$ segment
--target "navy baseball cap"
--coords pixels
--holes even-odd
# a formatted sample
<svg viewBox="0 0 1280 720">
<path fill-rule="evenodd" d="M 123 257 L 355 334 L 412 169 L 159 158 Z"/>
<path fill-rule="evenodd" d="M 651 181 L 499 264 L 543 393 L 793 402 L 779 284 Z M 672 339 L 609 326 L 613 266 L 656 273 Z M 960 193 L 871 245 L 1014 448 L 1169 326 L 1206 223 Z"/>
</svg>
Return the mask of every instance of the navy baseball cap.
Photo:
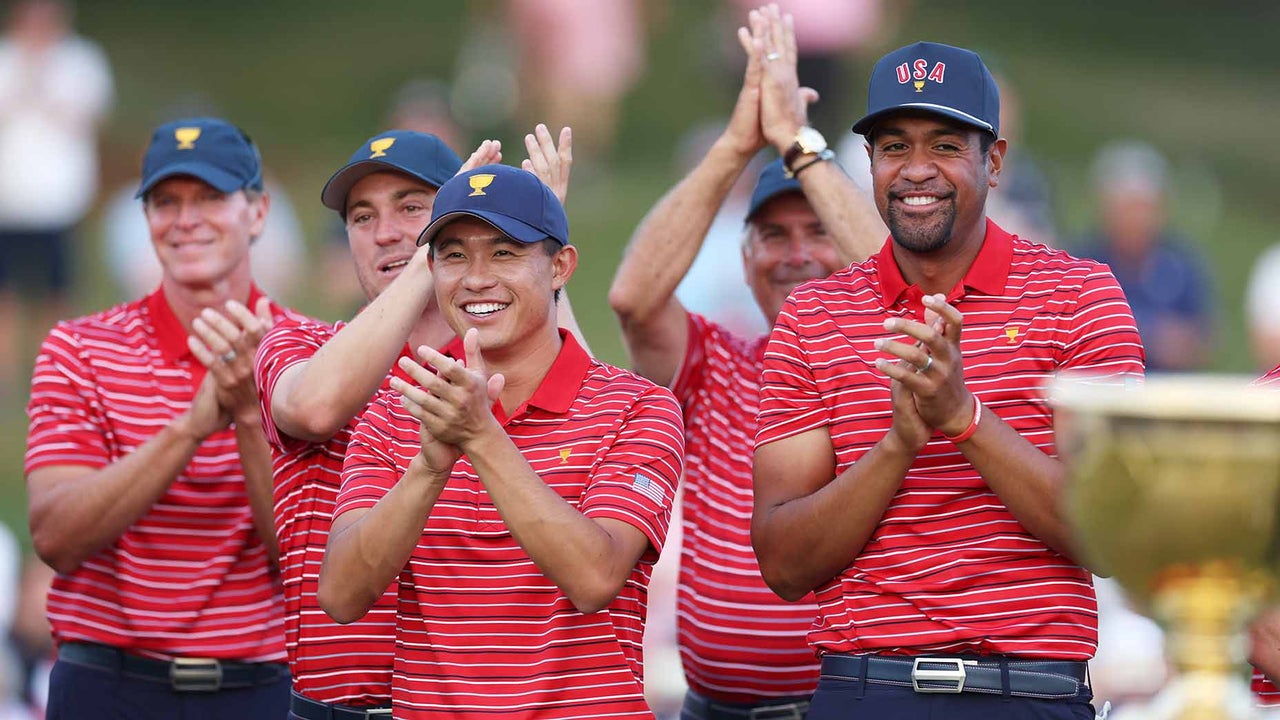
<svg viewBox="0 0 1280 720">
<path fill-rule="evenodd" d="M 778 196 L 788 193 L 802 193 L 802 187 L 798 180 L 793 177 L 786 177 L 783 159 L 779 158 L 766 165 L 761 172 L 752 194 L 746 219 L 748 223 L 764 205 Z"/>
<path fill-rule="evenodd" d="M 889 113 L 900 110 L 913 109 L 942 115 L 986 131 L 997 137 L 999 132 L 999 92 L 992 74 L 977 54 L 969 50 L 932 42 L 918 42 L 889 53 L 879 60 L 872 71 L 868 91 L 867 114 L 855 123 L 852 131 L 866 136 L 879 119 Z"/>
<path fill-rule="evenodd" d="M 360 180 L 373 173 L 390 170 L 401 172 L 437 189 L 456 174 L 462 163 L 458 155 L 436 136 L 415 131 L 391 130 L 374 136 L 353 153 L 346 164 L 331 176 L 322 190 L 321 197 L 323 205 L 345 215 L 347 196 L 352 187 Z"/>
<path fill-rule="evenodd" d="M 535 175 L 522 169 L 506 165 L 490 164 L 456 175 L 440 187 L 434 202 L 431 222 L 416 241 L 419 246 L 429 243 L 444 225 L 462 216 L 476 217 L 487 222 L 512 239 L 525 243 L 536 243 L 549 238 L 568 245 L 568 222 L 563 206 L 553 192 Z"/>
<path fill-rule="evenodd" d="M 262 190 L 263 186 L 260 157 L 257 148 L 240 128 L 222 119 L 204 117 L 178 120 L 162 125 L 155 130 L 143 158 L 141 183 L 135 197 L 142 197 L 161 181 L 176 176 L 191 176 L 203 181 L 223 193 L 244 189 Z"/>
</svg>

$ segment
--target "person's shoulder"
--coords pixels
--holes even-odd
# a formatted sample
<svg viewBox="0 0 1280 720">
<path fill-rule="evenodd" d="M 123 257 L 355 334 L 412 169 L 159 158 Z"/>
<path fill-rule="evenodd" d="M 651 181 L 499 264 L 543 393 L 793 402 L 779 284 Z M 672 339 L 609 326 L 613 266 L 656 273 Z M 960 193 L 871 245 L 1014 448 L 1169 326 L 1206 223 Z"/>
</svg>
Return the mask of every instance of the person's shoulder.
<svg viewBox="0 0 1280 720">
<path fill-rule="evenodd" d="M 589 394 L 598 397 L 611 395 L 620 396 L 651 396 L 668 398 L 674 403 L 674 396 L 668 388 L 658 385 L 630 370 L 593 358 L 584 381 L 584 387 L 590 387 Z"/>
<path fill-rule="evenodd" d="M 1046 273 L 1090 273 L 1102 271 L 1110 273 L 1110 269 L 1103 260 L 1096 259 L 1090 254 L 1076 254 L 1060 248 L 1053 247 L 1011 234 L 1012 254 L 1012 264 L 1015 271 L 1021 266 L 1024 272 L 1040 271 Z"/>
<path fill-rule="evenodd" d="M 325 321 L 307 316 L 284 307 L 269 334 L 276 338 L 286 337 L 315 339 L 323 342 L 328 340 L 342 328 L 342 323 L 331 324 Z"/>
<path fill-rule="evenodd" d="M 146 310 L 146 297 L 134 300 L 123 302 L 99 311 L 69 319 L 61 320 L 55 325 L 55 329 L 70 333 L 81 334 L 88 333 L 104 335 L 123 334 L 130 334 L 140 326 L 150 324 L 149 314 Z"/>
<path fill-rule="evenodd" d="M 48 351 L 58 355 L 91 355 L 102 353 L 117 355 L 123 352 L 134 353 L 145 341 L 144 337 L 152 332 L 153 325 L 145 308 L 145 299 L 121 303 L 94 313 L 59 321 L 48 332 L 42 345 L 42 352 Z"/>
<path fill-rule="evenodd" d="M 769 333 L 745 335 L 735 331 L 726 326 L 698 313 L 690 312 L 688 316 L 695 333 L 705 338 L 706 345 L 723 348 L 725 352 L 735 355 L 753 356 L 757 354 L 761 345 L 768 340 Z"/>
<path fill-rule="evenodd" d="M 286 321 L 299 324 L 328 324 L 323 321 L 309 316 L 289 306 L 285 305 L 273 297 L 268 298 L 271 304 L 272 312 L 276 319 L 277 323 Z"/>
</svg>

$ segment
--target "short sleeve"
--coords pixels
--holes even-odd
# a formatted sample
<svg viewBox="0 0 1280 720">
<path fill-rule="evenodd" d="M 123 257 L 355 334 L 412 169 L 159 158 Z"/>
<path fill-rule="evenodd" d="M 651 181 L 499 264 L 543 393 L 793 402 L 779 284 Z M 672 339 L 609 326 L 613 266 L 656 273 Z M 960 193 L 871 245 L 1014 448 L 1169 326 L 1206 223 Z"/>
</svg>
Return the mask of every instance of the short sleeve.
<svg viewBox="0 0 1280 720">
<path fill-rule="evenodd" d="M 59 465 L 74 465 L 100 468 L 112 462 L 108 449 L 110 432 L 97 388 L 97 381 L 87 354 L 80 345 L 72 326 L 62 323 L 55 327 L 42 344 L 34 369 L 31 392 L 27 409 L 29 420 L 25 469 L 27 474 L 41 467 Z"/>
<path fill-rule="evenodd" d="M 667 532 L 678 480 L 684 469 L 684 430 L 679 407 L 670 391 L 656 386 L 638 396 L 625 413 L 612 439 L 594 465 L 579 507 L 584 515 L 594 518 L 613 518 L 630 524 L 643 532 L 657 552 L 661 552 Z"/>
<path fill-rule="evenodd" d="M 701 388 L 706 375 L 704 371 L 708 354 L 707 347 L 710 331 L 710 322 L 703 316 L 688 311 L 687 316 L 687 339 L 685 352 L 671 384 L 671 389 L 680 405 L 687 412 L 692 399 Z"/>
<path fill-rule="evenodd" d="M 285 320 L 272 328 L 260 343 L 255 359 L 255 381 L 257 385 L 264 430 L 268 440 L 274 448 L 288 450 L 294 449 L 305 442 L 281 433 L 272 416 L 272 404 L 276 387 L 282 375 L 289 369 L 301 363 L 309 361 L 332 334 L 332 330 L 327 326 L 290 320 Z"/>
<path fill-rule="evenodd" d="M 387 392 L 380 392 L 359 420 L 349 442 L 344 460 L 341 486 L 333 513 L 334 519 L 351 510 L 371 508 L 390 491 L 403 473 L 396 460 L 393 450 L 392 421 L 395 396 Z"/>
<path fill-rule="evenodd" d="M 779 315 L 766 347 L 761 378 L 761 393 L 757 422 L 756 447 L 793 436 L 828 424 L 829 415 L 820 395 L 815 378 L 800 337 L 796 293 L 788 299 Z"/>
<path fill-rule="evenodd" d="M 1145 354 L 1131 309 L 1117 280 L 1105 265 L 1090 263 L 1091 267 L 1082 281 L 1064 345 L 1061 368 L 1093 372 L 1101 376 L 1143 375 Z"/>
</svg>

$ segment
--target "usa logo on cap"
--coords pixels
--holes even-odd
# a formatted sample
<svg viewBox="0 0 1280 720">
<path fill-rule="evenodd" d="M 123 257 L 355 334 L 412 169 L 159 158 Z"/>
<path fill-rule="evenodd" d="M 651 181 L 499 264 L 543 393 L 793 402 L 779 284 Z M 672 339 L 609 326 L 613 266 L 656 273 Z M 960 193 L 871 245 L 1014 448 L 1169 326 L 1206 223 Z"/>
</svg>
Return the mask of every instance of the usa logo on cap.
<svg viewBox="0 0 1280 720">
<path fill-rule="evenodd" d="M 929 70 L 929 62 L 925 59 L 918 59 L 911 63 L 903 63 L 897 66 L 896 70 L 897 78 L 900 84 L 912 83 L 916 92 L 922 92 L 925 86 L 925 81 L 929 80 L 942 84 L 944 80 L 946 65 L 943 61 L 934 63 L 932 70 Z"/>
</svg>

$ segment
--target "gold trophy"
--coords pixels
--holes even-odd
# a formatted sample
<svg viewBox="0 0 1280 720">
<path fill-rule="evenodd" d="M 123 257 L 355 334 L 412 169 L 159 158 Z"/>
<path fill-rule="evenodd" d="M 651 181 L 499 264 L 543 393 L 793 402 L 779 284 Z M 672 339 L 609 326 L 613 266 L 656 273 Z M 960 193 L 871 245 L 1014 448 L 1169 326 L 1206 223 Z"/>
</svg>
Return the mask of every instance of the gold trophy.
<svg viewBox="0 0 1280 720">
<path fill-rule="evenodd" d="M 1275 717 L 1258 709 L 1248 686 L 1246 625 L 1262 606 L 1276 600 L 1280 581 L 1280 391 L 1251 385 L 1250 379 L 1225 376 L 1161 376 L 1119 383 L 1063 373 L 1051 386 L 1058 448 L 1070 471 L 1066 505 L 1083 563 L 1096 574 L 1115 577 L 1136 609 L 1156 620 L 1165 629 L 1167 653 L 1176 675 L 1145 707 L 1119 709 L 1121 720 L 1230 720 Z"/>
</svg>

